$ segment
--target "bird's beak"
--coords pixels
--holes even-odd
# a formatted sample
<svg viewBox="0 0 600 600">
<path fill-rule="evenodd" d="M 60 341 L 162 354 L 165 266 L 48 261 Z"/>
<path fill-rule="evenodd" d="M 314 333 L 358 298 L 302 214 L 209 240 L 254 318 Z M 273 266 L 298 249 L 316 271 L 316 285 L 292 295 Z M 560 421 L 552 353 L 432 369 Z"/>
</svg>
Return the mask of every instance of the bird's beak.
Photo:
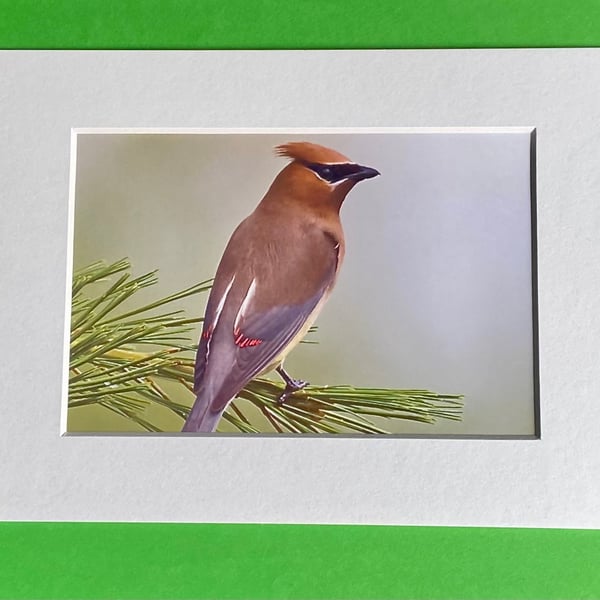
<svg viewBox="0 0 600 600">
<path fill-rule="evenodd" d="M 373 168 L 361 165 L 359 165 L 359 170 L 351 174 L 348 179 L 356 181 L 361 181 L 365 179 L 372 178 L 380 175 L 380 172 Z"/>
</svg>

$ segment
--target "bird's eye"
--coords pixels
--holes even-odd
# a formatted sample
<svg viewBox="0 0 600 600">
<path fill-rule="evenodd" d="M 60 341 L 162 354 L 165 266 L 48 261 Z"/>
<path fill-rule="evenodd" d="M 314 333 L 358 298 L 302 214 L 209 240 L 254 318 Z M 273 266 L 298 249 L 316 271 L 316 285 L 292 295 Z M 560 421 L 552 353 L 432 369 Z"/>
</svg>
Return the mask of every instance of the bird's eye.
<svg viewBox="0 0 600 600">
<path fill-rule="evenodd" d="M 322 179 L 330 183 L 334 183 L 337 178 L 337 172 L 338 166 L 325 165 L 316 163 L 306 163 L 306 166 L 318 175 Z"/>
</svg>

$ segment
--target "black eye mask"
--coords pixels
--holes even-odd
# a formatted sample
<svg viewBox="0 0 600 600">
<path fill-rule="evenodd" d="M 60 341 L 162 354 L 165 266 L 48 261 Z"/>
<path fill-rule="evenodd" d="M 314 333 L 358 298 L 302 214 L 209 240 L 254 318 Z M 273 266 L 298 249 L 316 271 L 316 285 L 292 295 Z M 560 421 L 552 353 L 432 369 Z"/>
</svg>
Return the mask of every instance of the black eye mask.
<svg viewBox="0 0 600 600">
<path fill-rule="evenodd" d="M 313 171 L 322 179 L 333 184 L 345 179 L 351 179 L 361 171 L 362 167 L 354 163 L 331 164 L 305 163 L 305 166 Z"/>
</svg>

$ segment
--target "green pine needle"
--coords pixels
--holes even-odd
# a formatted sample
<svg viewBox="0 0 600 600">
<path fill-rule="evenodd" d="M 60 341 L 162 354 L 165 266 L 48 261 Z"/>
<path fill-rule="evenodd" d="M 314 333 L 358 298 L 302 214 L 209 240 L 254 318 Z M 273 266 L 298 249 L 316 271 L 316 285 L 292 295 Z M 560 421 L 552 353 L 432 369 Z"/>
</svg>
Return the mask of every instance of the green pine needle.
<svg viewBox="0 0 600 600">
<path fill-rule="evenodd" d="M 162 406 L 178 416 L 183 424 L 193 402 L 194 354 L 196 347 L 189 335 L 203 318 L 190 318 L 181 310 L 172 310 L 172 304 L 184 298 L 209 291 L 213 280 L 208 280 L 135 309 L 123 312 L 118 309 L 141 289 L 157 285 L 156 271 L 132 278 L 130 261 L 123 259 L 111 264 L 96 262 L 76 271 L 73 276 L 69 384 L 69 410 L 82 410 L 90 406 L 100 406 L 130 421 L 136 428 L 158 433 L 162 429 L 143 413 L 152 404 Z M 223 419 L 243 433 L 352 433 L 383 434 L 390 433 L 381 426 L 382 420 L 402 419 L 432 424 L 439 419 L 462 420 L 463 395 L 436 393 L 424 390 L 407 390 L 363 388 L 348 386 L 309 386 L 293 395 L 281 406 L 276 400 L 285 386 L 265 378 L 256 378 L 245 387 L 223 415 Z M 255 423 L 257 413 L 264 419 Z M 93 284 L 102 284 L 100 293 Z"/>
</svg>

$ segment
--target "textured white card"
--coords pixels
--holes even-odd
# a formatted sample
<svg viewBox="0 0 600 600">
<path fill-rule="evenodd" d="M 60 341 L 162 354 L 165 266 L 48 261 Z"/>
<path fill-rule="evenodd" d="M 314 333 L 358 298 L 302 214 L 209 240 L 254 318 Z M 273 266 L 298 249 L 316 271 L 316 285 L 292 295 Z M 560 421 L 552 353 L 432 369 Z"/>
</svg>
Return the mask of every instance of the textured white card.
<svg viewBox="0 0 600 600">
<path fill-rule="evenodd" d="M 0 344 L 3 373 L 3 397 L 0 517 L 5 519 L 345 523 L 599 527 L 598 391 L 597 365 L 600 346 L 596 273 L 600 151 L 598 107 L 600 52 L 593 50 L 452 51 L 218 52 L 6 52 L 1 54 L 2 191 L 3 335 Z M 116 437 L 60 437 L 60 420 L 67 253 L 70 149 L 71 129 L 97 127 L 205 128 L 414 127 L 515 127 L 536 128 L 541 409 L 541 439 L 360 439 Z"/>
</svg>

